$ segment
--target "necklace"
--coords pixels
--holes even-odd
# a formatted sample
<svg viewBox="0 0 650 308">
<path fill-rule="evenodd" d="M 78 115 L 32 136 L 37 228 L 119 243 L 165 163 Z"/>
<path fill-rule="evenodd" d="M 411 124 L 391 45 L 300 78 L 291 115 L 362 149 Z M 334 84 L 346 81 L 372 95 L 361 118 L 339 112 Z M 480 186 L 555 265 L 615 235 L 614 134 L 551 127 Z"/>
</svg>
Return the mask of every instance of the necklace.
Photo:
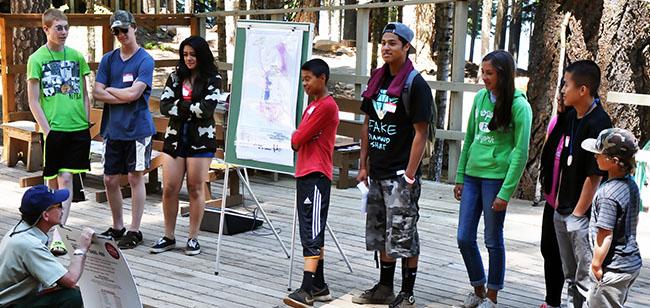
<svg viewBox="0 0 650 308">
<path fill-rule="evenodd" d="M 574 132 L 574 128 L 575 118 L 572 119 L 571 126 L 571 134 L 570 139 L 565 141 L 565 147 L 568 146 L 569 148 L 569 155 L 567 158 L 567 166 L 571 166 L 573 158 L 574 135 L 576 131 L 580 131 L 581 126 L 584 121 L 584 119 L 594 108 L 599 101 L 598 97 L 591 103 L 590 107 L 583 117 L 577 125 L 577 128 Z M 577 111 L 576 114 L 577 116 Z"/>
<path fill-rule="evenodd" d="M 60 89 L 63 94 L 69 94 L 67 93 L 71 90 L 71 86 L 66 82 L 68 81 L 63 81 L 62 85 L 61 85 Z M 49 53 L 53 61 L 56 61 L 53 54 L 47 45 L 47 43 L 45 46 Z M 63 50 L 63 60 L 61 61 L 65 62 L 66 60 L 66 49 L 64 45 Z"/>
</svg>

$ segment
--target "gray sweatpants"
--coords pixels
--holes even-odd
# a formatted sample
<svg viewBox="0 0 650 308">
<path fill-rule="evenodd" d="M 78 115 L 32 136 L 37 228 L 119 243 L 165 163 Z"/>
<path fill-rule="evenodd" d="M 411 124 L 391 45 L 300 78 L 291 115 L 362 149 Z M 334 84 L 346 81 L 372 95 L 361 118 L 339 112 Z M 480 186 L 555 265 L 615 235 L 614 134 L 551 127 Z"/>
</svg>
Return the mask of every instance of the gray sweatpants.
<svg viewBox="0 0 650 308">
<path fill-rule="evenodd" d="M 633 273 L 623 273 L 609 272 L 605 271 L 601 280 L 596 282 L 590 290 L 587 299 L 589 307 L 596 308 L 624 307 L 630 287 L 638 276 L 641 270 L 638 270 Z M 592 272 L 590 271 L 591 277 L 595 280 Z"/>
<path fill-rule="evenodd" d="M 565 278 L 568 284 L 568 288 L 567 292 L 568 298 L 567 307 L 581 308 L 585 302 L 589 291 L 593 283 L 589 275 L 592 258 L 592 252 L 589 240 L 589 217 L 577 217 L 570 214 L 565 215 L 555 212 L 554 217 L 554 224 Z"/>
</svg>

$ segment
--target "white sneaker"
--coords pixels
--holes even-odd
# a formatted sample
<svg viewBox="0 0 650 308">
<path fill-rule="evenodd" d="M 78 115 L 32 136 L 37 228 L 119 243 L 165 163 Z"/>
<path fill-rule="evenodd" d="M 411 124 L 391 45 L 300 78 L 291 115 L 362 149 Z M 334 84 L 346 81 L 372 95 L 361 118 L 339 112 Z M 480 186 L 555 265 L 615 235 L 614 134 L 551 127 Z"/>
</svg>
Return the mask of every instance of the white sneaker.
<svg viewBox="0 0 650 308">
<path fill-rule="evenodd" d="M 480 308 L 497 308 L 497 304 L 493 302 L 488 298 L 485 298 L 482 303 L 477 307 Z"/>
<path fill-rule="evenodd" d="M 461 307 L 466 308 L 475 308 L 479 306 L 483 301 L 483 299 L 472 292 L 470 292 L 465 299 Z"/>
</svg>

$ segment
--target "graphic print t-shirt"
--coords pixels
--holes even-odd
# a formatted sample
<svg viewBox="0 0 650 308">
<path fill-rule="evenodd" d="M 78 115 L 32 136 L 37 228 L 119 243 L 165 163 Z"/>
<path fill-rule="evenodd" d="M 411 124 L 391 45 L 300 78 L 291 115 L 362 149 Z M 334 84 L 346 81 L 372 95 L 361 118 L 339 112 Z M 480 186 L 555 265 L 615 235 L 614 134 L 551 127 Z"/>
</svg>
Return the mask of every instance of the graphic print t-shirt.
<svg viewBox="0 0 650 308">
<path fill-rule="evenodd" d="M 71 48 L 65 47 L 65 51 L 49 51 L 45 45 L 29 56 L 27 67 L 27 79 L 38 79 L 40 86 L 40 104 L 51 129 L 55 131 L 76 131 L 88 128 L 88 124 L 83 99 L 84 76 L 90 73 L 89 67 L 82 54 Z"/>
<path fill-rule="evenodd" d="M 401 98 L 387 96 L 387 90 L 394 76 L 386 76 L 379 92 L 373 100 L 364 99 L 362 104 L 361 109 L 369 118 L 368 136 L 369 176 L 375 179 L 384 179 L 398 176 L 397 172 L 406 169 L 415 132 L 412 124 L 420 122 L 428 122 L 431 114 L 432 97 L 430 89 L 422 77 L 418 74 L 414 79 L 411 88 L 410 116 L 406 114 Z M 420 174 L 419 167 L 416 174 Z"/>
</svg>

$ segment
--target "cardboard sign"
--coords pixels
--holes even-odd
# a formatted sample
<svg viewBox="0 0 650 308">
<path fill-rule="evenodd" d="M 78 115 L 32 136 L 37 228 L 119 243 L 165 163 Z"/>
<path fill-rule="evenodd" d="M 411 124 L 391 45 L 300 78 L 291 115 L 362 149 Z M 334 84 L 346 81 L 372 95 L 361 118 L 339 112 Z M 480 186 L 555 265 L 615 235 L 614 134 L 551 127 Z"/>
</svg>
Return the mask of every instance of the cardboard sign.
<svg viewBox="0 0 650 308">
<path fill-rule="evenodd" d="M 92 243 L 88 250 L 82 275 L 78 283 L 85 307 L 112 308 L 143 307 L 135 283 L 125 257 L 112 239 L 95 234 L 92 239 Z M 58 227 L 57 229 L 63 240 L 69 255 L 72 259 L 74 250 L 78 247 L 78 242 L 80 235 L 80 231 Z"/>
</svg>

